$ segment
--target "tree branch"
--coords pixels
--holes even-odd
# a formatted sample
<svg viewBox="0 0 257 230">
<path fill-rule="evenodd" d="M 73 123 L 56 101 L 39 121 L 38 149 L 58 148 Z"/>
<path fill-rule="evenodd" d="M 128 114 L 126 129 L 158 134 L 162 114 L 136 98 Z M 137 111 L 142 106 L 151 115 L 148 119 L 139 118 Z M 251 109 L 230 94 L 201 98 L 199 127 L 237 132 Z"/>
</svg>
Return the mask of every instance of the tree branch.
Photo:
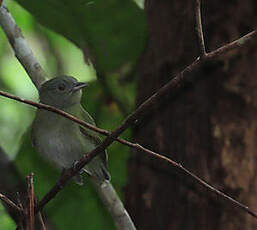
<svg viewBox="0 0 257 230">
<path fill-rule="evenodd" d="M 6 194 L 4 195 L 16 205 L 14 209 L 3 201 L 6 211 L 15 222 L 17 226 L 24 226 L 24 207 L 26 207 L 27 200 L 26 199 L 26 186 L 21 175 L 19 175 L 15 166 L 12 161 L 8 158 L 7 153 L 0 147 L 0 194 Z M 35 219 L 35 229 L 41 229 L 41 221 L 38 215 Z M 56 228 L 48 218 L 45 220 L 49 230 L 55 230 Z M 19 193 L 15 192 L 19 190 Z"/>
<path fill-rule="evenodd" d="M 38 217 L 41 224 L 43 230 L 47 230 L 43 219 L 41 211 L 38 212 Z"/>
<path fill-rule="evenodd" d="M 26 71 L 34 84 L 38 89 L 42 83 L 46 80 L 47 80 L 47 76 L 45 72 L 43 70 L 23 36 L 20 29 L 17 25 L 14 19 L 7 8 L 3 4 L 0 8 L 0 24 L 6 35 L 15 53 L 15 55 Z"/>
<path fill-rule="evenodd" d="M 19 207 L 12 201 L 4 195 L 0 193 L 0 198 L 2 201 L 3 202 L 9 206 L 9 207 L 13 209 L 17 212 L 22 212 L 22 209 Z"/>
<path fill-rule="evenodd" d="M 205 58 L 208 60 L 213 60 L 222 55 L 232 50 L 243 47 L 251 41 L 257 38 L 257 30 L 255 30 L 251 32 L 236 40 L 221 47 L 207 54 Z"/>
<path fill-rule="evenodd" d="M 236 200 L 215 188 L 185 168 L 180 164 L 160 154 L 150 150 L 144 147 L 139 144 L 130 142 L 121 138 L 113 136 L 111 140 L 111 144 L 115 140 L 123 144 L 128 146 L 142 151 L 158 159 L 166 161 L 174 167 L 180 169 L 181 171 L 199 184 L 218 195 L 229 201 L 238 207 L 242 209 L 257 218 L 257 214 L 249 209 L 248 207 L 242 204 Z M 105 147 L 97 146 L 97 148 L 86 155 L 84 155 L 75 168 L 73 167 L 68 170 L 63 174 L 58 182 L 51 190 L 39 203 L 36 210 L 38 211 L 42 209 L 62 188 L 66 184 L 70 178 L 80 171 L 80 169 L 84 167 L 84 165 L 88 163 L 98 152 L 102 152 L 96 149 L 100 147 L 103 151 L 108 145 Z M 5 92 L 0 91 L 0 95 L 16 100 L 23 103 L 31 105 L 40 109 L 44 109 L 58 114 L 67 118 L 85 127 L 90 129 L 103 135 L 108 136 L 107 139 L 114 134 L 107 131 L 91 125 L 86 122 L 75 117 L 63 111 L 51 106 L 40 103 L 38 103 L 28 100 L 23 99 Z"/>
<path fill-rule="evenodd" d="M 26 215 L 26 219 L 28 228 L 28 230 L 34 230 L 35 228 L 35 217 L 34 208 L 35 196 L 34 191 L 33 178 L 34 174 L 32 173 L 30 173 L 26 178 L 27 184 L 28 202 Z"/>
<path fill-rule="evenodd" d="M 195 9 L 196 25 L 196 32 L 198 40 L 199 47 L 200 53 L 200 57 L 204 57 L 206 55 L 206 51 L 204 41 L 203 31 L 202 27 L 201 16 L 201 0 L 195 0 Z"/>
</svg>

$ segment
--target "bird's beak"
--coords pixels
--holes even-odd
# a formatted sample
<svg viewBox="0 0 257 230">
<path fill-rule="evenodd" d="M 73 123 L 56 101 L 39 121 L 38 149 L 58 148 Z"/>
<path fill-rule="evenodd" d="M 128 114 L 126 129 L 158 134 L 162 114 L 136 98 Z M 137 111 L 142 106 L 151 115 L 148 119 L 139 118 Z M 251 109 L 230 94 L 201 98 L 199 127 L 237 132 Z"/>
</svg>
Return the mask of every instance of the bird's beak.
<svg viewBox="0 0 257 230">
<path fill-rule="evenodd" d="M 89 85 L 87 84 L 89 83 L 83 82 L 77 82 L 74 86 L 72 90 L 75 91 L 77 91 Z"/>
</svg>

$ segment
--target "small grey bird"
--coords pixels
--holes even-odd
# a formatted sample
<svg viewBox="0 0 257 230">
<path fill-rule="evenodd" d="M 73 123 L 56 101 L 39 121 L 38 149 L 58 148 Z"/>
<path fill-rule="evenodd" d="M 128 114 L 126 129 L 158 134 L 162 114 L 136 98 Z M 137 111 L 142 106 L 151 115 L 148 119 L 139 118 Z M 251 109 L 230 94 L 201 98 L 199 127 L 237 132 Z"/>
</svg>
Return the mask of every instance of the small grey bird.
<svg viewBox="0 0 257 230">
<path fill-rule="evenodd" d="M 53 163 L 56 167 L 65 169 L 73 166 L 82 156 L 95 148 L 101 141 L 97 133 L 82 126 L 62 116 L 46 110 L 38 109 L 36 115 L 35 119 L 32 125 L 31 135 L 32 143 L 39 153 L 40 153 Z M 69 113 L 95 126 L 93 118 L 83 108 L 80 103 L 82 94 L 81 89 L 87 86 L 87 83 L 79 82 L 74 77 L 64 76 L 60 76 L 47 81 L 40 87 L 39 92 L 40 102 L 50 105 Z M 121 230 L 137 230 L 110 182 L 110 176 L 107 170 L 107 157 L 106 150 L 92 159 L 89 163 L 85 165 L 84 170 L 90 176 L 89 178 L 104 203 L 110 212 L 117 228 Z M 73 178 L 77 183 L 82 184 L 80 173 Z"/>
<path fill-rule="evenodd" d="M 35 119 L 32 125 L 31 139 L 33 145 L 37 150 L 40 153 L 53 163 L 59 168 L 65 169 L 71 167 L 86 153 L 94 149 L 98 145 L 102 143 L 97 133 L 82 126 L 64 117 L 49 111 L 38 108 Z M 87 86 L 87 83 L 82 82 L 78 82 L 75 78 L 66 76 L 60 76 L 47 81 L 40 87 L 39 92 L 40 102 L 46 104 L 51 105 L 93 125 L 96 125 L 93 119 L 88 112 L 84 110 L 80 103 L 82 94 L 81 89 Z M 103 152 L 90 161 L 84 168 L 84 171 L 89 175 L 98 179 L 100 183 L 110 179 L 110 177 L 106 167 L 107 161 L 107 153 Z M 82 183 L 80 175 L 78 175 L 74 178 L 77 183 Z"/>
</svg>

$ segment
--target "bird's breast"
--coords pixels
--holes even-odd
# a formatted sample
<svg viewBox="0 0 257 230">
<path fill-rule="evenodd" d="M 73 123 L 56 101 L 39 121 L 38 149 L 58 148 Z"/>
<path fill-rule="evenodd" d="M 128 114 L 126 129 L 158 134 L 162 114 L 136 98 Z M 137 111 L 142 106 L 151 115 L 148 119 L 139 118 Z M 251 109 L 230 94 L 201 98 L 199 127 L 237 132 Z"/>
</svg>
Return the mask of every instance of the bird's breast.
<svg viewBox="0 0 257 230">
<path fill-rule="evenodd" d="M 35 141 L 37 150 L 45 157 L 49 160 L 53 162 L 58 166 L 62 168 L 66 168 L 71 167 L 75 160 L 79 160 L 83 153 L 84 146 L 80 139 L 79 135 L 79 127 L 72 124 L 61 124 L 57 122 L 51 126 L 47 125 L 40 125 L 40 128 L 36 129 L 34 136 Z"/>
</svg>

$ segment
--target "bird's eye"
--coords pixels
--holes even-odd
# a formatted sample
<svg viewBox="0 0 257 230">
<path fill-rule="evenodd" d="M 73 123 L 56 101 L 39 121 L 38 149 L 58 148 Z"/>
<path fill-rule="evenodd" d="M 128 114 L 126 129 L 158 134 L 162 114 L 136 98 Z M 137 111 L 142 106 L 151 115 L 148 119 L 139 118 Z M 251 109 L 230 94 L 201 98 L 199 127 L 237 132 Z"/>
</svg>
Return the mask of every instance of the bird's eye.
<svg viewBox="0 0 257 230">
<path fill-rule="evenodd" d="M 66 88 L 65 84 L 59 84 L 58 87 L 59 92 L 60 91 L 64 91 Z"/>
</svg>

